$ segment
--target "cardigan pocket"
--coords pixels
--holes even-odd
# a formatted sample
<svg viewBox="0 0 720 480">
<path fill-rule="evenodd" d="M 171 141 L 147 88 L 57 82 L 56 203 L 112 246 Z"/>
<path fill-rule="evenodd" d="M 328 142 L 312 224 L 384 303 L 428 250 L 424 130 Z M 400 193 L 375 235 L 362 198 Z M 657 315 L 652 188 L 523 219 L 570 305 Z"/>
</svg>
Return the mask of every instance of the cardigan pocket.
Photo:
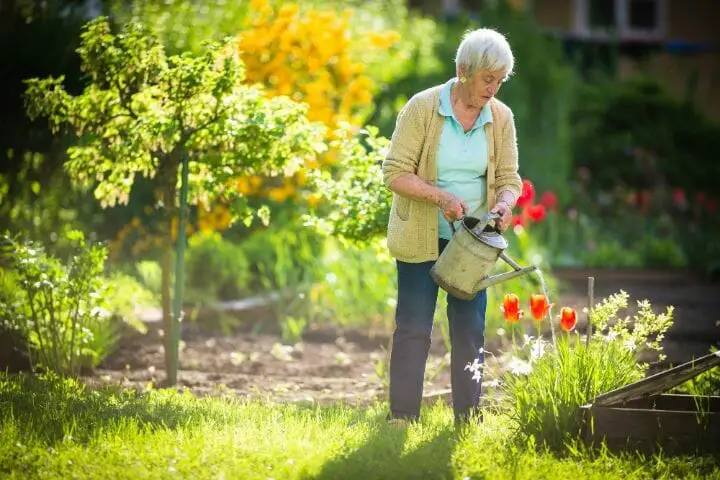
<svg viewBox="0 0 720 480">
<path fill-rule="evenodd" d="M 409 220 L 412 200 L 396 194 L 395 210 L 396 214 L 401 220 L 405 221 Z"/>
</svg>

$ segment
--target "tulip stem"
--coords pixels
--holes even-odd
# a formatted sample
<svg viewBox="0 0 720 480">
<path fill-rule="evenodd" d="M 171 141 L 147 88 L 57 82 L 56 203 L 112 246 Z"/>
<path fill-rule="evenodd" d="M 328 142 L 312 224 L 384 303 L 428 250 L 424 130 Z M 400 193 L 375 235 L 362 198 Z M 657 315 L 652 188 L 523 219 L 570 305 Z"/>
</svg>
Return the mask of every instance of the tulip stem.
<svg viewBox="0 0 720 480">
<path fill-rule="evenodd" d="M 588 277 L 588 310 L 587 314 L 586 335 L 586 345 L 589 345 L 593 330 L 592 323 L 592 315 L 594 304 L 594 277 Z"/>
</svg>

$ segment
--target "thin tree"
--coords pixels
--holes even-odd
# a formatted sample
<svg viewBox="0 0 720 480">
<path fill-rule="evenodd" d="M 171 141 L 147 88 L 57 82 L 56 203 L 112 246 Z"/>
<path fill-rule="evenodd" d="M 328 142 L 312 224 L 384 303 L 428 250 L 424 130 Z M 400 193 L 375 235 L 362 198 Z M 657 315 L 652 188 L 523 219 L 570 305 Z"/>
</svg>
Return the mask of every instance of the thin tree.
<svg viewBox="0 0 720 480">
<path fill-rule="evenodd" d="M 27 79 L 26 106 L 30 118 L 45 117 L 54 133 L 65 129 L 78 137 L 68 150 L 67 171 L 76 184 L 94 189 L 94 194 L 104 207 L 127 203 L 134 183 L 141 176 L 152 180 L 156 198 L 155 208 L 161 210 L 163 243 L 162 266 L 162 305 L 167 383 L 176 383 L 171 351 L 178 349 L 169 333 L 173 328 L 171 285 L 174 237 L 182 247 L 184 232 L 177 236 L 178 202 L 181 167 L 186 160 L 190 203 L 200 201 L 207 205 L 214 199 L 221 198 L 232 206 L 235 217 L 246 219 L 254 214 L 268 221 L 266 208 L 251 211 L 245 198 L 233 186 L 235 177 L 250 175 L 276 176 L 290 174 L 325 148 L 322 126 L 307 121 L 305 106 L 284 97 L 268 98 L 259 86 L 244 85 L 244 67 L 232 43 L 208 43 L 203 53 L 167 56 L 159 37 L 137 22 L 128 22 L 115 34 L 107 18 L 99 17 L 85 24 L 78 51 L 88 83 L 80 95 L 71 95 L 63 86 L 63 78 Z"/>
</svg>

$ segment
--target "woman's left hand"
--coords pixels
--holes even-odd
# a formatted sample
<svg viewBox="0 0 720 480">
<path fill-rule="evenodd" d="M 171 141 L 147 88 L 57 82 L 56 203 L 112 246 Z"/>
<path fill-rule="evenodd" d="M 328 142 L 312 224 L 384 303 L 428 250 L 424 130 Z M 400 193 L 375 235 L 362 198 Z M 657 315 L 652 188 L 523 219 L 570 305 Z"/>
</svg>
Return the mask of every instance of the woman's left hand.
<svg viewBox="0 0 720 480">
<path fill-rule="evenodd" d="M 496 222 L 497 225 L 500 231 L 505 231 L 511 223 L 512 217 L 512 211 L 508 204 L 504 201 L 500 201 L 492 208 L 491 213 L 495 213 L 501 216 Z"/>
</svg>

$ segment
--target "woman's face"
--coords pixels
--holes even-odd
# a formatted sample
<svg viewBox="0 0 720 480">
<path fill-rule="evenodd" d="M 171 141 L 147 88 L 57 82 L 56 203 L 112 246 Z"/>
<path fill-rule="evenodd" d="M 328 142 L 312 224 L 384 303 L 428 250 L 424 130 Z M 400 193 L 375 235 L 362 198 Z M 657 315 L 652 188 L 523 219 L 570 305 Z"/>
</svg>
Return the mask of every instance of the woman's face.
<svg viewBox="0 0 720 480">
<path fill-rule="evenodd" d="M 482 108 L 490 99 L 496 95 L 504 80 L 506 73 L 502 70 L 497 71 L 477 70 L 473 75 L 469 76 L 465 84 L 467 105 L 476 108 Z"/>
</svg>

